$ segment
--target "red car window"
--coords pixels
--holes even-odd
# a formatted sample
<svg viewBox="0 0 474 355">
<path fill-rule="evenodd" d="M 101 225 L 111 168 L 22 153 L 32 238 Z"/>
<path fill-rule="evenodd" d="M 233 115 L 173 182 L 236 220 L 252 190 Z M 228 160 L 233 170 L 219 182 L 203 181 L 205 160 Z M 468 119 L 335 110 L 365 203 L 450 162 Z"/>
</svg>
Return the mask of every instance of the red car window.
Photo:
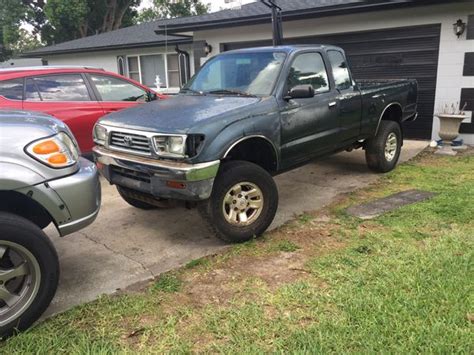
<svg viewBox="0 0 474 355">
<path fill-rule="evenodd" d="M 23 98 L 23 79 L 14 79 L 12 80 L 0 81 L 0 96 L 2 96 L 8 99 L 15 100 L 22 100 Z"/>
<path fill-rule="evenodd" d="M 39 99 L 42 101 L 90 101 L 91 99 L 86 85 L 81 75 L 79 74 L 65 74 L 61 75 L 40 76 L 33 78 L 34 86 L 28 81 L 27 93 L 26 98 L 36 100 L 36 96 L 35 91 L 39 91 Z"/>
<path fill-rule="evenodd" d="M 103 102 L 104 101 L 112 102 L 121 101 L 145 101 L 148 93 L 144 90 L 124 80 L 109 76 L 91 74 L 90 77 L 93 84 L 96 88 Z"/>
</svg>

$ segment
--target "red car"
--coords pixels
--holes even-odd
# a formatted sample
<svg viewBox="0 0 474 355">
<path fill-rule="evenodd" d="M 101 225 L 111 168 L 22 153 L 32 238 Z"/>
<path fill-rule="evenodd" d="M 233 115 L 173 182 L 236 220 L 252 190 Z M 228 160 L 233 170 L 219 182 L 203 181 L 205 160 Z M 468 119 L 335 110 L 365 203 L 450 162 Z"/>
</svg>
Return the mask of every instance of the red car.
<svg viewBox="0 0 474 355">
<path fill-rule="evenodd" d="M 161 95 L 135 81 L 104 70 L 86 67 L 44 67 L 18 68 L 0 69 L 0 108 L 39 111 L 49 114 L 65 122 L 73 132 L 84 155 L 90 154 L 94 145 L 92 138 L 92 132 L 94 125 L 99 118 L 108 113 L 132 107 L 140 103 L 166 98 L 166 96 Z"/>
</svg>

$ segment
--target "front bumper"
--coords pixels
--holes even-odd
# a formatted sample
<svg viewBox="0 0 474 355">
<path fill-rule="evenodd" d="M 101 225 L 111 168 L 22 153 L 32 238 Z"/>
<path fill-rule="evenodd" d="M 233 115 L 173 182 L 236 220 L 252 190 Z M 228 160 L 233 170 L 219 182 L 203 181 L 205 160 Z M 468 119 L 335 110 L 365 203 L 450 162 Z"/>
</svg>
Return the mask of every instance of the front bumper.
<svg viewBox="0 0 474 355">
<path fill-rule="evenodd" d="M 92 223 L 96 218 L 99 212 L 101 201 L 101 190 L 97 168 L 93 163 L 81 157 L 78 164 L 80 169 L 73 174 L 58 179 L 52 180 L 35 185 L 23 188 L 17 191 L 28 196 L 40 204 L 49 214 L 52 218 L 61 236 L 65 236 L 81 229 Z"/>
<path fill-rule="evenodd" d="M 84 158 L 80 158 L 80 170 L 73 175 L 60 179 L 49 182 L 49 186 L 57 193 L 69 211 L 71 217 L 68 223 L 58 224 L 58 230 L 62 236 L 75 232 L 91 224 L 96 218 L 99 212 L 101 203 L 101 188 L 97 169 L 93 163 Z"/>
<path fill-rule="evenodd" d="M 150 195 L 157 198 L 186 200 L 189 201 L 196 201 L 208 199 L 211 195 L 213 184 L 219 168 L 220 160 L 205 163 L 193 164 L 162 160 L 158 160 L 110 150 L 97 146 L 93 149 L 96 163 L 102 175 L 111 183 Z"/>
</svg>

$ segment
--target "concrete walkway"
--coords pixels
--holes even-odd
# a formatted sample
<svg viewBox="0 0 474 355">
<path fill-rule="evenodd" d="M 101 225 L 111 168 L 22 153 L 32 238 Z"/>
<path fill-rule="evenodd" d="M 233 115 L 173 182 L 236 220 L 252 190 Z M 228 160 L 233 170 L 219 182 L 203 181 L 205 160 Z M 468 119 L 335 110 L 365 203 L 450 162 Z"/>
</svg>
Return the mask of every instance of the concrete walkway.
<svg viewBox="0 0 474 355">
<path fill-rule="evenodd" d="M 59 288 L 55 297 L 45 316 L 63 311 L 75 305 L 90 301 L 105 293 L 112 293 L 116 290 L 147 279 L 187 263 L 191 260 L 214 253 L 227 246 L 211 235 L 195 210 L 176 208 L 166 210 L 144 211 L 136 209 L 123 202 L 114 188 L 103 181 L 103 203 L 101 212 L 95 223 L 82 231 L 61 239 L 51 227 L 47 231 L 57 248 L 61 265 L 61 275 Z M 271 229 L 281 225 L 306 211 L 318 210 L 329 204 L 340 194 L 349 192 L 368 185 L 378 179 L 379 175 L 370 172 L 366 166 L 363 151 L 359 150 L 351 153 L 342 153 L 311 164 L 279 176 L 276 179 L 280 196 L 279 208 Z M 427 146 L 428 142 L 416 141 L 406 141 L 403 148 L 401 160 L 405 161 L 415 156 Z"/>
</svg>

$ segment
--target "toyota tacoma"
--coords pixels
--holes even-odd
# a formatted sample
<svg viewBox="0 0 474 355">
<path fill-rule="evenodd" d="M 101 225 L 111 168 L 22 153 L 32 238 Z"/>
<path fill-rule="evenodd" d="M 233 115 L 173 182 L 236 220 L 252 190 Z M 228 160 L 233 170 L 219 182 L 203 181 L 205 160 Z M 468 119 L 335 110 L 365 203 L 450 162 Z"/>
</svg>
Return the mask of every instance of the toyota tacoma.
<svg viewBox="0 0 474 355">
<path fill-rule="evenodd" d="M 253 48 L 226 52 L 209 59 L 176 97 L 163 101 L 157 101 L 106 116 L 97 123 L 94 130 L 94 156 L 100 171 L 109 182 L 116 185 L 124 200 L 136 208 L 150 209 L 162 204 L 163 200 L 183 200 L 196 206 L 217 236 L 227 241 L 242 242 L 262 234 L 272 222 L 278 207 L 278 192 L 272 176 L 294 168 L 314 159 L 344 150 L 364 148 L 368 167 L 377 172 L 388 172 L 397 165 L 403 141 L 402 123 L 417 118 L 417 82 L 413 79 L 357 81 L 352 76 L 343 49 L 334 46 L 314 45 Z"/>
</svg>

